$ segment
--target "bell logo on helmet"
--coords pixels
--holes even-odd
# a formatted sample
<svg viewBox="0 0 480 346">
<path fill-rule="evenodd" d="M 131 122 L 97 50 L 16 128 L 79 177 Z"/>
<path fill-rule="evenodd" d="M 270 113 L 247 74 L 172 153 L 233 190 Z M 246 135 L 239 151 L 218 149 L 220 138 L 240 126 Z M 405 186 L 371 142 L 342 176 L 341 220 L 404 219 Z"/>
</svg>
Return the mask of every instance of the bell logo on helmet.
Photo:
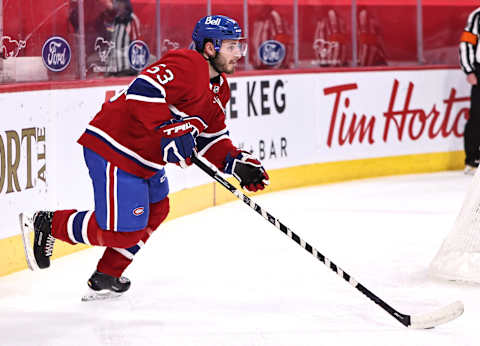
<svg viewBox="0 0 480 346">
<path fill-rule="evenodd" d="M 217 52 L 219 51 L 223 40 L 229 39 L 232 40 L 236 40 L 241 38 L 242 31 L 238 23 L 234 19 L 220 15 L 212 15 L 201 18 L 196 24 L 192 34 L 192 39 L 196 50 L 201 51 L 203 50 L 205 41 L 206 39 L 213 40 L 214 47 Z"/>
<path fill-rule="evenodd" d="M 209 17 L 206 17 L 205 24 L 208 25 L 220 25 L 221 19 L 221 18 L 214 19 L 213 20 L 211 16 L 207 16 Z"/>
</svg>

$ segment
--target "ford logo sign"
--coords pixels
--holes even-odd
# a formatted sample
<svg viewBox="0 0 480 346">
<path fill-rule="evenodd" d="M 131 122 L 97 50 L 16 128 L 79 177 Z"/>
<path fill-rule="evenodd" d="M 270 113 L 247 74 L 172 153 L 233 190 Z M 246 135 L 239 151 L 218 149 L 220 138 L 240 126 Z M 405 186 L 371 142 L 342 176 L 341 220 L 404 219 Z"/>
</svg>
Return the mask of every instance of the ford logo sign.
<svg viewBox="0 0 480 346">
<path fill-rule="evenodd" d="M 268 40 L 263 42 L 260 46 L 258 50 L 259 57 L 262 62 L 267 65 L 271 65 L 271 66 L 279 64 L 284 60 L 286 54 L 286 50 L 284 45 L 280 42 L 275 40 Z"/>
<path fill-rule="evenodd" d="M 66 69 L 70 62 L 71 56 L 71 50 L 70 46 L 67 41 L 63 37 L 55 36 L 48 39 L 44 44 L 42 48 L 42 56 L 43 62 L 48 69 L 54 72 L 58 72 L 62 71 Z"/>
<path fill-rule="evenodd" d="M 145 42 L 139 40 L 135 40 L 129 45 L 128 54 L 130 65 L 134 70 L 139 71 L 143 70 L 147 66 L 149 59 L 150 54 L 148 46 Z"/>
</svg>

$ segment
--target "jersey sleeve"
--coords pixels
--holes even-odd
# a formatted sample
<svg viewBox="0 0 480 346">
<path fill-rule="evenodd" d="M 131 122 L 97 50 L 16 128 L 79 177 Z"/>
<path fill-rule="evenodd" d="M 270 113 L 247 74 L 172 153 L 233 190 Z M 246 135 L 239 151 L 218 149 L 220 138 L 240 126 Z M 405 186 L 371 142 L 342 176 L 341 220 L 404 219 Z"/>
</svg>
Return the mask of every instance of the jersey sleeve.
<svg viewBox="0 0 480 346">
<path fill-rule="evenodd" d="M 215 121 L 203 132 L 197 137 L 197 150 L 199 154 L 204 157 L 222 171 L 225 169 L 225 160 L 228 154 L 235 156 L 241 151 L 236 147 L 234 146 L 229 136 L 229 132 L 226 125 L 225 109 L 230 97 L 230 89 L 225 75 L 223 73 L 220 78 L 220 90 L 218 95 L 215 99 L 215 102 L 219 105 L 217 116 L 214 117 Z"/>
<path fill-rule="evenodd" d="M 479 33 L 480 15 L 480 9 L 477 9 L 469 15 L 467 23 L 463 32 L 460 38 L 459 50 L 460 60 L 460 64 L 463 71 L 468 74 L 475 71 L 475 52 L 478 42 Z"/>
<path fill-rule="evenodd" d="M 235 156 L 241 151 L 234 146 L 229 136 L 229 131 L 226 129 L 215 133 L 201 133 L 197 138 L 197 149 L 199 155 L 204 157 L 210 162 L 216 166 L 219 170 L 223 171 L 225 167 L 225 159 L 229 153 L 231 156 Z"/>
<path fill-rule="evenodd" d="M 126 91 L 126 96 L 127 106 L 129 113 L 135 120 L 140 122 L 149 131 L 154 131 L 160 125 L 173 118 L 172 112 L 170 110 L 168 104 L 175 104 L 180 100 L 186 98 L 191 94 L 193 85 L 192 80 L 195 81 L 195 73 L 194 62 L 186 56 L 178 54 L 171 54 L 166 56 L 142 72 L 130 85 Z"/>
</svg>

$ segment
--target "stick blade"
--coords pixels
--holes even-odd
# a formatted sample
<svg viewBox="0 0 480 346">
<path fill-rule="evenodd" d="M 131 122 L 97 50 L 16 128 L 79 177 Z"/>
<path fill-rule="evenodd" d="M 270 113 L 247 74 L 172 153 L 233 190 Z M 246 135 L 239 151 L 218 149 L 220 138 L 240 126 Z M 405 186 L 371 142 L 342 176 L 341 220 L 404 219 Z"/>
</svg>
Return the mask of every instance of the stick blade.
<svg viewBox="0 0 480 346">
<path fill-rule="evenodd" d="M 433 328 L 441 324 L 443 324 L 457 318 L 464 313 L 464 306 L 461 301 L 457 301 L 442 308 L 427 314 L 416 315 L 412 315 L 409 327 L 416 329 L 426 329 Z"/>
</svg>

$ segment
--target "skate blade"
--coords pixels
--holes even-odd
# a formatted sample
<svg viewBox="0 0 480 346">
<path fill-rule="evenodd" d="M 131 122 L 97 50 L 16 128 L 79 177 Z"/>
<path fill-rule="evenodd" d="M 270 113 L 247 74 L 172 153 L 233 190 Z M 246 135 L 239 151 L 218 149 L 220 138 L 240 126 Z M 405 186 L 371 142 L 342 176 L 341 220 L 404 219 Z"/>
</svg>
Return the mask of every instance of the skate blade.
<svg viewBox="0 0 480 346">
<path fill-rule="evenodd" d="M 102 300 L 113 299 L 120 297 L 122 293 L 113 292 L 108 290 L 95 291 L 89 288 L 87 292 L 83 297 L 82 295 L 81 301 L 85 302 Z"/>
<path fill-rule="evenodd" d="M 23 213 L 19 213 L 19 219 L 24 250 L 25 256 L 27 263 L 29 269 L 33 271 L 40 270 L 38 266 L 33 253 L 33 241 L 31 240 L 31 236 L 34 232 L 33 221 L 32 217 L 27 216 Z"/>
</svg>

